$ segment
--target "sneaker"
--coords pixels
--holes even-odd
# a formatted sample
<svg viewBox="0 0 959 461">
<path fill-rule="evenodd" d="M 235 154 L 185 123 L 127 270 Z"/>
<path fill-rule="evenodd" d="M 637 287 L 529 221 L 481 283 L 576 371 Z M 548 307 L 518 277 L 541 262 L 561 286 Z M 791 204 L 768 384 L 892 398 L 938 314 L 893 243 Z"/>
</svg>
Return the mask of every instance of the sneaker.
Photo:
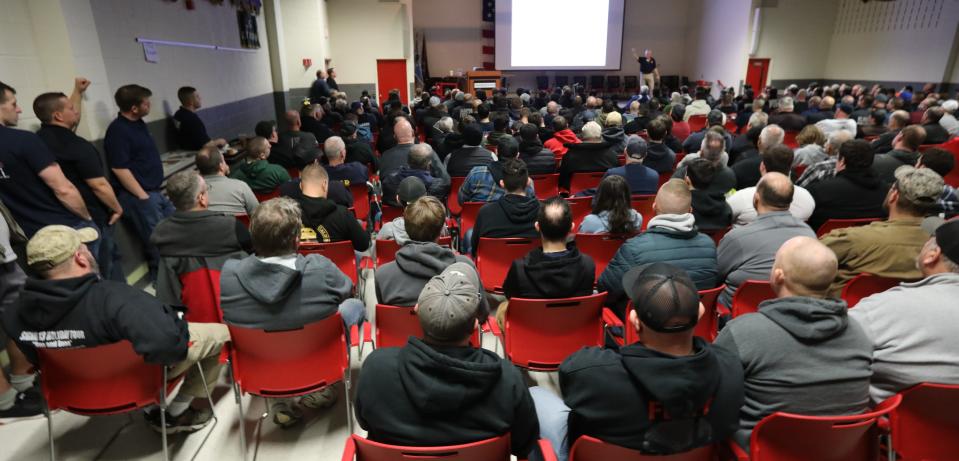
<svg viewBox="0 0 959 461">
<path fill-rule="evenodd" d="M 273 420 L 275 424 L 285 429 L 297 424 L 302 418 L 302 413 L 288 401 L 284 400 L 273 403 L 271 407 L 273 415 Z"/>
<path fill-rule="evenodd" d="M 300 401 L 300 404 L 306 407 L 315 409 L 324 408 L 328 408 L 334 405 L 337 399 L 337 394 L 332 386 L 328 386 L 321 390 L 302 397 Z"/>
<path fill-rule="evenodd" d="M 13 419 L 35 417 L 43 414 L 44 406 L 44 402 L 40 393 L 31 388 L 24 392 L 18 393 L 15 398 L 14 403 L 10 408 L 4 410 L 0 410 L 0 421 Z"/>
<path fill-rule="evenodd" d="M 179 433 L 189 433 L 197 431 L 206 426 L 212 419 L 212 412 L 208 409 L 199 410 L 190 407 L 177 417 L 173 417 L 167 411 L 166 418 L 166 426 L 165 431 L 168 435 Z M 146 413 L 145 418 L 151 427 L 157 432 L 161 432 L 160 410 L 156 408 Z"/>
</svg>

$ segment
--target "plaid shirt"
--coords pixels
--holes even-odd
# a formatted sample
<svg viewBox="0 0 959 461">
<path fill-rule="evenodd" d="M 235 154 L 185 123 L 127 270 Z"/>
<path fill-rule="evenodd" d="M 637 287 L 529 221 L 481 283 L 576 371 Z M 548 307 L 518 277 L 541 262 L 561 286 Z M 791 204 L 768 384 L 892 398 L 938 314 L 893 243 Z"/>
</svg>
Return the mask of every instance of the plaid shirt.
<svg viewBox="0 0 959 461">
<path fill-rule="evenodd" d="M 491 171 L 488 166 L 477 166 L 472 168 L 458 192 L 459 204 L 470 202 L 491 202 L 499 200 L 506 192 L 494 179 Z M 528 196 L 535 197 L 535 191 L 531 182 L 526 192 Z"/>
<path fill-rule="evenodd" d="M 957 189 L 947 184 L 945 186 L 942 194 L 938 200 L 938 204 L 942 212 L 944 212 L 948 215 L 959 211 L 959 194 L 957 194 Z"/>
<path fill-rule="evenodd" d="M 814 164 L 806 169 L 803 174 L 796 183 L 796 185 L 804 188 L 808 188 L 812 184 L 828 178 L 834 177 L 836 173 L 837 157 L 831 157 L 828 159 Z"/>
</svg>

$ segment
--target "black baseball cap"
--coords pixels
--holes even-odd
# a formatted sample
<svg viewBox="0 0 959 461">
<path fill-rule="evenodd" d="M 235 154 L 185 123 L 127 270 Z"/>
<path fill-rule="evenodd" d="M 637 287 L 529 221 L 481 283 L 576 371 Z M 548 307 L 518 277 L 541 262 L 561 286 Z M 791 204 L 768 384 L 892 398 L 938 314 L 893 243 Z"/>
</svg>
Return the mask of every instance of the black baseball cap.
<svg viewBox="0 0 959 461">
<path fill-rule="evenodd" d="M 665 263 L 653 263 L 633 268 L 623 276 L 623 285 L 641 322 L 646 326 L 657 332 L 672 333 L 687 331 L 695 327 L 698 322 L 700 302 L 696 286 L 685 271 L 675 266 Z"/>
<path fill-rule="evenodd" d="M 959 218 L 955 218 L 948 221 L 936 216 L 925 218 L 921 226 L 924 231 L 930 235 L 935 237 L 936 243 L 940 248 L 942 252 L 950 261 L 959 262 Z"/>
</svg>

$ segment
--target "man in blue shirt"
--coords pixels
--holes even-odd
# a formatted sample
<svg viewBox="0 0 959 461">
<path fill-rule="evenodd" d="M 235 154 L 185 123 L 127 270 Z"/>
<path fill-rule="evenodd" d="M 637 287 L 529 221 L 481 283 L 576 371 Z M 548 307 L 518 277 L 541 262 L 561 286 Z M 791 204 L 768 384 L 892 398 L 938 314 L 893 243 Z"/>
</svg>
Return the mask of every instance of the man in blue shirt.
<svg viewBox="0 0 959 461">
<path fill-rule="evenodd" d="M 338 136 L 333 136 L 324 141 L 324 152 L 329 163 L 324 166 L 329 176 L 330 181 L 338 181 L 343 182 L 346 187 L 356 184 L 365 184 L 369 178 L 369 172 L 367 166 L 358 162 L 345 162 L 346 154 L 346 146 L 342 138 Z"/>
<path fill-rule="evenodd" d="M 632 195 L 649 195 L 657 193 L 659 184 L 659 174 L 653 169 L 648 167 L 643 164 L 647 154 L 647 143 L 641 138 L 631 138 L 626 148 L 625 165 L 608 169 L 603 178 L 612 175 L 622 176 L 626 181 Z"/>
<path fill-rule="evenodd" d="M 162 195 L 161 190 L 164 174 L 160 154 L 143 118 L 150 114 L 152 91 L 141 86 L 133 84 L 120 87 L 115 94 L 115 101 L 120 111 L 117 118 L 108 127 L 104 140 L 104 146 L 109 164 L 117 182 L 114 186 L 118 193 L 118 198 L 125 211 L 124 217 L 130 221 L 139 235 L 147 257 L 151 280 L 155 280 L 159 255 L 155 247 L 149 243 L 153 230 L 159 221 L 171 215 L 175 209 L 169 200 Z"/>
</svg>

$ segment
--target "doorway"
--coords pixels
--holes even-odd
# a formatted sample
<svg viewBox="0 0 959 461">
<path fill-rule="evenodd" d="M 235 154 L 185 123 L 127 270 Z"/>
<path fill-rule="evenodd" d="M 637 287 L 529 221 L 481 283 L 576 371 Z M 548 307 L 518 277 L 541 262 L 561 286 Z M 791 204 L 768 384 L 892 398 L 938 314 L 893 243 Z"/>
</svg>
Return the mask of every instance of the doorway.
<svg viewBox="0 0 959 461">
<path fill-rule="evenodd" d="M 746 79 L 746 84 L 751 85 L 756 95 L 766 87 L 770 63 L 770 58 L 749 58 Z"/>
<path fill-rule="evenodd" d="M 392 89 L 398 89 L 400 94 L 400 99 L 405 104 L 409 104 L 407 73 L 407 61 L 404 59 L 377 59 L 377 89 L 378 101 L 381 105 L 387 101 L 389 93 Z"/>
</svg>

